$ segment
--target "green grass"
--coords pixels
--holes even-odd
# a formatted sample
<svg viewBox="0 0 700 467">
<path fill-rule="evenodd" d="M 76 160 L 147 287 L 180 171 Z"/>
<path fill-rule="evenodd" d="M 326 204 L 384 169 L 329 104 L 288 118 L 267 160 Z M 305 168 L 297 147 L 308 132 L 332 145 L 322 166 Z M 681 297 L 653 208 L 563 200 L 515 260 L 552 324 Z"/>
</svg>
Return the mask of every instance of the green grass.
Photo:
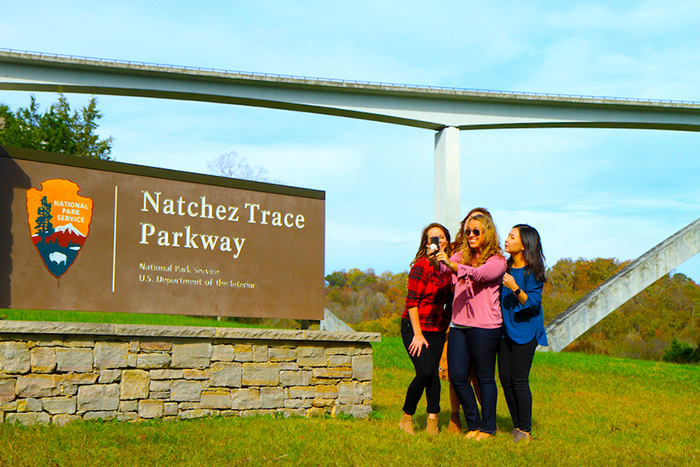
<svg viewBox="0 0 700 467">
<path fill-rule="evenodd" d="M 218 321 L 216 317 L 189 316 L 181 315 L 141 313 L 96 312 L 50 310 L 36 310 L 6 309 L 0 308 L 0 318 L 9 320 L 48 321 L 130 324 L 157 325 L 221 327 L 259 327 L 251 324 L 245 324 L 235 321 L 224 320 Z"/>
<path fill-rule="evenodd" d="M 543 466 L 700 466 L 700 367 L 569 353 L 536 355 L 531 377 L 534 400 L 534 440 L 527 445 L 514 445 L 507 434 L 512 428 L 503 397 L 499 393 L 498 420 L 499 435 L 493 440 L 477 444 L 444 432 L 432 439 L 421 432 L 425 425 L 424 401 L 419 405 L 417 434 L 412 438 L 398 431 L 397 425 L 406 388 L 413 374 L 409 360 L 399 338 L 390 337 L 374 345 L 375 364 L 372 417 L 368 420 L 318 418 L 314 419 L 262 417 L 244 418 L 214 418 L 185 421 L 162 421 L 131 423 L 107 422 L 77 422 L 64 427 L 0 425 L 0 466 L 210 466 L 295 465 L 314 466 Z M 441 429 L 446 426 L 449 415 L 447 392 L 443 386 L 443 410 L 440 417 Z"/>
</svg>

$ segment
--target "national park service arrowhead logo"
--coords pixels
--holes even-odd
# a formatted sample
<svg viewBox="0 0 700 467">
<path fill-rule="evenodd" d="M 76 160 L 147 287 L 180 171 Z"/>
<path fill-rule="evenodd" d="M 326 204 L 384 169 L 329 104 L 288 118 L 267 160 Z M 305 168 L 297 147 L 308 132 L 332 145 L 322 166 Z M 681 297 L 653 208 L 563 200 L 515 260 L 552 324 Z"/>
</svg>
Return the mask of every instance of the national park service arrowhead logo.
<svg viewBox="0 0 700 467">
<path fill-rule="evenodd" d="M 42 189 L 31 188 L 26 192 L 27 202 L 28 221 L 32 240 L 48 271 L 57 278 L 61 277 L 75 261 L 88 236 L 93 210 L 93 202 L 90 198 L 79 196 L 80 187 L 72 181 L 61 179 L 52 179 L 41 182 Z"/>
</svg>

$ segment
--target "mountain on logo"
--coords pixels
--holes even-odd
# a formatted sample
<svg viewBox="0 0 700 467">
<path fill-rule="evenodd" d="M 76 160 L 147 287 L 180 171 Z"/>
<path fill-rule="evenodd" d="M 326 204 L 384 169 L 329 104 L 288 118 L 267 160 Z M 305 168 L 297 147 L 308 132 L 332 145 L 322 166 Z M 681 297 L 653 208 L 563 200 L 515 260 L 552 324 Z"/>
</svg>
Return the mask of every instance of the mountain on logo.
<svg viewBox="0 0 700 467">
<path fill-rule="evenodd" d="M 54 228 L 54 233 L 46 238 L 45 240 L 38 234 L 32 235 L 32 240 L 35 245 L 40 242 L 60 245 L 61 247 L 75 249 L 80 249 L 85 242 L 87 236 L 83 234 L 70 223 L 65 225 Z"/>
</svg>

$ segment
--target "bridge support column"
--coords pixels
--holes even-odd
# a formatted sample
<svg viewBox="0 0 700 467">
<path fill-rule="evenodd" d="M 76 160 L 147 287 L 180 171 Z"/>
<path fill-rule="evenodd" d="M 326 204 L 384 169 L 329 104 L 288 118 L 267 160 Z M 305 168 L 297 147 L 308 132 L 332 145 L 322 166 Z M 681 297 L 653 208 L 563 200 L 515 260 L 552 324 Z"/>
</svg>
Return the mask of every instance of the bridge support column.
<svg viewBox="0 0 700 467">
<path fill-rule="evenodd" d="M 436 133 L 435 140 L 434 173 L 434 220 L 446 226 L 450 231 L 453 239 L 459 229 L 460 215 L 460 178 L 459 129 L 455 127 L 446 127 Z"/>
</svg>

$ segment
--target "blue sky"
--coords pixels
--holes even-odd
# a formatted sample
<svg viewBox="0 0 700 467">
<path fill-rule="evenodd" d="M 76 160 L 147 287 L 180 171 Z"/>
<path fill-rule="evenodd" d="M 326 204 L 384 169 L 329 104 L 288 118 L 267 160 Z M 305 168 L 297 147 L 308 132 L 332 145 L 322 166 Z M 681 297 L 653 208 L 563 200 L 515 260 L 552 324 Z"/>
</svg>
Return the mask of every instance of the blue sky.
<svg viewBox="0 0 700 467">
<path fill-rule="evenodd" d="M 480 89 L 700 101 L 700 33 L 700 2 L 690 1 L 605 2 L 601 1 L 457 2 L 356 2 L 210 1 L 119 1 L 30 1 L 2 3 L 1 48 L 60 54 L 301 76 Z M 432 131 L 334 117 L 246 107 L 138 98 L 97 96 L 101 112 L 100 135 L 115 137 L 113 155 L 117 161 L 207 173 L 206 162 L 231 150 L 268 169 L 271 177 L 286 184 L 326 191 L 326 272 L 351 268 L 404 271 L 414 255 L 422 227 L 432 221 L 434 135 Z M 462 214 L 475 206 L 487 206 L 493 213 L 502 239 L 515 223 L 528 222 L 541 232 L 549 265 L 564 257 L 633 259 L 700 216 L 700 160 L 697 156 L 698 133 L 627 130 L 550 129 L 461 131 Z M 0 91 L 0 101 L 14 107 L 28 105 L 28 93 Z M 695 257 L 677 269 L 700 283 L 700 257 Z M 89 96 L 67 95 L 73 107 L 83 106 Z M 43 109 L 58 96 L 38 93 Z"/>
</svg>

